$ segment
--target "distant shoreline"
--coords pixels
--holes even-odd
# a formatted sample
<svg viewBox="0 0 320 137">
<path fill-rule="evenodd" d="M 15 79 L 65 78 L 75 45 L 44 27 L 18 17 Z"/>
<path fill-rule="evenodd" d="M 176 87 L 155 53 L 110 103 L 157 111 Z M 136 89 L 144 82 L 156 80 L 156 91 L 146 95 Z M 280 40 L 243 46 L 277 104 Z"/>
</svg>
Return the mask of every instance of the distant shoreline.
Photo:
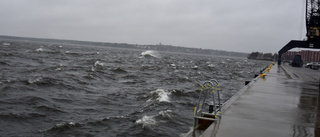
<svg viewBox="0 0 320 137">
<path fill-rule="evenodd" d="M 179 47 L 181 46 L 164 45 L 160 44 L 156 45 L 140 45 L 136 44 L 120 43 L 99 42 L 86 41 L 72 40 L 51 39 L 45 38 L 38 38 L 22 37 L 10 36 L 0 35 L 0 40 L 10 40 L 26 42 L 43 42 L 47 43 L 64 44 L 88 45 L 89 45 L 110 47 L 121 48 L 141 49 L 142 50 L 154 50 L 158 51 L 175 52 L 193 54 L 202 54 L 206 55 L 223 56 L 238 57 L 242 57 L 246 58 L 248 55 L 248 53 L 236 52 L 209 49 L 195 48 Z"/>
</svg>

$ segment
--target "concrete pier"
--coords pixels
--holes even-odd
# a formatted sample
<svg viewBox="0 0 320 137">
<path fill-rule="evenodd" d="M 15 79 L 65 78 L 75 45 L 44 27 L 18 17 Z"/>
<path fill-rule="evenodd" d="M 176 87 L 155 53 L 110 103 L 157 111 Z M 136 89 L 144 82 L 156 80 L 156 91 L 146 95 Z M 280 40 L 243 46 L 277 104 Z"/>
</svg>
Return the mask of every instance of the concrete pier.
<svg viewBox="0 0 320 137">
<path fill-rule="evenodd" d="M 283 68 L 274 65 L 264 78 L 258 78 L 244 91 L 242 95 L 234 101 L 223 111 L 221 120 L 220 120 L 219 125 L 211 126 L 200 136 L 225 137 L 283 137 L 314 136 L 320 136 L 314 134 L 317 129 L 315 125 L 317 118 L 317 109 L 319 81 L 320 71 L 312 70 L 305 68 L 293 68 L 285 64 Z"/>
</svg>

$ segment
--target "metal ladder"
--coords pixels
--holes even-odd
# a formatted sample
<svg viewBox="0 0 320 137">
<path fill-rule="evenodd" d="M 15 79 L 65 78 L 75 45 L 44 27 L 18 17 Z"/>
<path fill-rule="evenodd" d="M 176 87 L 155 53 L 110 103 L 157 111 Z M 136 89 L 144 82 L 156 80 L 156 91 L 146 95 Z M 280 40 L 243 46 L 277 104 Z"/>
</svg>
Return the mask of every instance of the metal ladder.
<svg viewBox="0 0 320 137">
<path fill-rule="evenodd" d="M 221 118 L 221 110 L 220 93 L 219 84 L 216 79 L 212 79 L 208 81 L 203 82 L 197 105 L 194 110 L 194 118 L 193 129 L 205 129 L 211 125 L 214 122 Z M 206 106 L 209 106 L 209 111 L 205 111 L 204 108 L 206 108 Z M 210 97 L 211 95 L 211 99 Z"/>
</svg>

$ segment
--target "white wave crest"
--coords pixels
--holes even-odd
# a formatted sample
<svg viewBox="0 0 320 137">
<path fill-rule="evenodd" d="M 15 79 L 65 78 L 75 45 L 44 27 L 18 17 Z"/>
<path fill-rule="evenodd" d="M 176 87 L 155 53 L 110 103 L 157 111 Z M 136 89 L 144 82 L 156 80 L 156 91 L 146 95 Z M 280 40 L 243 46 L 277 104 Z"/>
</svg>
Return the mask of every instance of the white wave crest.
<svg viewBox="0 0 320 137">
<path fill-rule="evenodd" d="M 42 52 L 51 53 L 55 53 L 55 51 L 41 47 L 35 50 L 37 52 Z"/>
<path fill-rule="evenodd" d="M 141 53 L 141 57 L 151 57 L 160 58 L 160 56 L 159 52 L 151 50 L 146 50 L 148 51 L 145 51 Z"/>
<path fill-rule="evenodd" d="M 154 125 L 156 124 L 156 121 L 154 117 L 156 116 L 146 116 L 146 115 L 142 118 L 137 120 L 136 123 L 141 124 L 142 124 L 142 126 L 143 128 L 147 126 Z"/>
<path fill-rule="evenodd" d="M 160 111 L 159 114 L 160 115 L 163 117 L 166 117 L 171 118 L 172 117 L 171 112 L 172 114 L 172 110 L 166 110 L 164 111 Z"/>
<path fill-rule="evenodd" d="M 156 94 L 156 100 L 158 100 L 160 102 L 170 102 L 169 94 L 170 96 L 171 94 L 171 92 L 169 92 L 163 89 L 158 89 L 149 93 L 154 94 Z M 152 99 L 150 99 L 146 102 L 148 102 L 152 101 Z"/>
<path fill-rule="evenodd" d="M 209 67 L 213 68 L 217 66 L 213 64 L 209 64 L 208 67 Z"/>
<path fill-rule="evenodd" d="M 198 69 L 198 66 L 194 65 L 196 66 L 190 67 L 193 69 Z"/>
<path fill-rule="evenodd" d="M 43 48 L 39 48 L 34 51 L 39 52 L 45 51 L 43 49 Z"/>
<path fill-rule="evenodd" d="M 33 84 L 39 82 L 41 82 L 43 79 L 40 77 L 38 77 L 34 79 L 29 79 L 28 82 L 29 84 Z"/>
<path fill-rule="evenodd" d="M 94 64 L 95 67 L 99 67 L 100 66 L 101 67 L 105 65 L 105 63 L 98 61 L 97 60 Z"/>
<path fill-rule="evenodd" d="M 172 114 L 172 110 L 167 110 L 163 111 L 160 111 L 159 114 L 150 116 L 146 116 L 146 115 L 136 121 L 137 124 L 142 124 L 143 129 L 144 127 L 149 126 L 149 127 L 155 125 L 159 122 L 159 123 L 168 122 L 168 121 L 161 120 L 157 121 L 156 118 L 157 118 L 158 120 L 159 116 L 165 118 L 170 118 L 171 120 Z"/>
</svg>

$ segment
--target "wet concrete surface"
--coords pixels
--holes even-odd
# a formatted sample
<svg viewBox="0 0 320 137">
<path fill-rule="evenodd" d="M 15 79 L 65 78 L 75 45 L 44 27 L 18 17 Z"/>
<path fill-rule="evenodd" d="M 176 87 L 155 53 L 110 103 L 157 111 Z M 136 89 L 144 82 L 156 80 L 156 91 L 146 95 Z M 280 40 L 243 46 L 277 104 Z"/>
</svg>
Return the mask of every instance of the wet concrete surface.
<svg viewBox="0 0 320 137">
<path fill-rule="evenodd" d="M 291 75 L 292 79 L 298 79 L 302 81 L 302 82 L 309 83 L 317 83 L 317 84 L 319 83 L 320 71 L 320 70 L 315 70 L 303 67 L 302 68 L 298 67 L 292 67 L 287 64 L 283 64 L 285 65 L 282 65 L 287 72 Z"/>
<path fill-rule="evenodd" d="M 276 65 L 271 68 L 270 72 L 266 72 L 267 76 L 264 78 L 260 78 L 245 91 L 227 110 L 223 112 L 221 121 L 217 130 L 213 132 L 212 129 L 208 128 L 203 135 L 207 136 L 226 137 L 249 137 L 253 136 L 266 137 L 283 137 L 288 136 L 292 137 L 309 136 L 320 136 L 317 127 L 320 127 L 320 126 L 315 125 L 317 118 L 317 108 L 319 83 L 320 71 L 307 69 L 308 68 L 294 68 L 287 65 L 283 65 L 284 70 Z M 211 131 L 211 135 L 204 134 Z M 291 76 L 291 78 L 287 78 L 287 74 Z"/>
</svg>

